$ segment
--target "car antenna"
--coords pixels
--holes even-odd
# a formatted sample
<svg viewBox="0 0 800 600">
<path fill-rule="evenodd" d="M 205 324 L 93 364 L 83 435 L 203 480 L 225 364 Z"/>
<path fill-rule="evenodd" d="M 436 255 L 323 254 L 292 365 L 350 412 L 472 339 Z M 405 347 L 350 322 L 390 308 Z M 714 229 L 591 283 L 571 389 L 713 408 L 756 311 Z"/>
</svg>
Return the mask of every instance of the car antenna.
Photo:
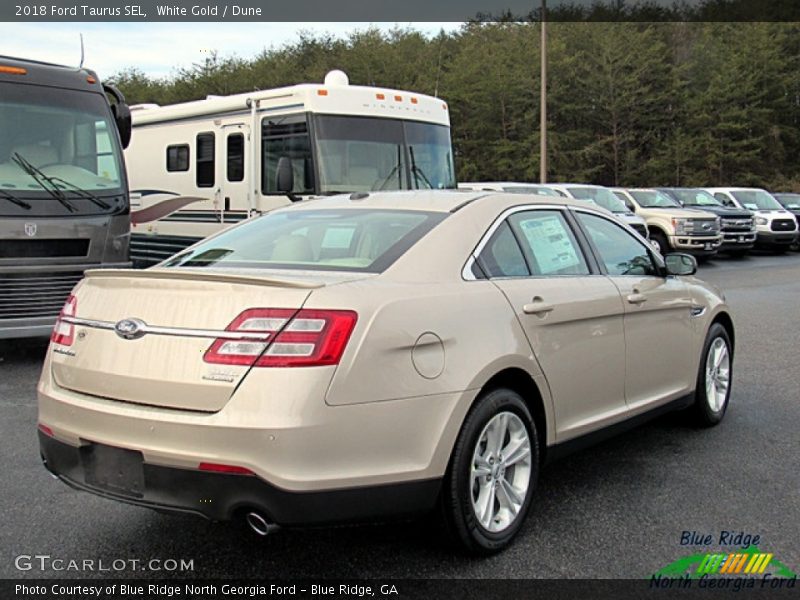
<svg viewBox="0 0 800 600">
<path fill-rule="evenodd" d="M 78 69 L 82 69 L 84 64 L 85 55 L 84 42 L 82 33 L 79 33 L 80 41 L 80 63 Z"/>
</svg>

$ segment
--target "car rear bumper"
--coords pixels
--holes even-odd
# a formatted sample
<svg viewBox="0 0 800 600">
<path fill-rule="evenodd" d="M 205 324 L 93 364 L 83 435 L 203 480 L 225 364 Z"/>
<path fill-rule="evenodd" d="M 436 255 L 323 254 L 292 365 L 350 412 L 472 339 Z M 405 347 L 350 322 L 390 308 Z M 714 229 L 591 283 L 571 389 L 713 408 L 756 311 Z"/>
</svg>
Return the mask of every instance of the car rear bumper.
<svg viewBox="0 0 800 600">
<path fill-rule="evenodd" d="M 40 432 L 39 437 L 42 459 L 47 469 L 70 487 L 122 502 L 168 512 L 192 513 L 213 520 L 228 520 L 248 511 L 257 510 L 277 525 L 294 526 L 353 521 L 369 521 L 388 517 L 423 513 L 434 507 L 441 483 L 441 479 L 435 479 L 316 492 L 293 492 L 282 490 L 255 476 L 208 472 L 142 463 L 144 486 L 137 492 L 116 490 L 87 482 L 85 458 L 81 449 Z"/>
</svg>

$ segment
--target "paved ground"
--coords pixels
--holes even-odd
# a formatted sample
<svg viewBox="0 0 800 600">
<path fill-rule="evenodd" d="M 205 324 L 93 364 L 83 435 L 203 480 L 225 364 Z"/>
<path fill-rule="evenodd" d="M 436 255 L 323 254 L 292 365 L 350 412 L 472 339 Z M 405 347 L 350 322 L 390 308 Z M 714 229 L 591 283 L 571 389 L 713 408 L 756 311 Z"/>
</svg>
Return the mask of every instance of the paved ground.
<svg viewBox="0 0 800 600">
<path fill-rule="evenodd" d="M 701 276 L 723 288 L 735 312 L 738 337 L 735 384 L 731 406 L 723 425 L 709 431 L 689 428 L 676 416 L 669 416 L 549 466 L 543 474 L 531 514 L 515 545 L 500 556 L 479 560 L 451 555 L 438 530 L 425 523 L 385 525 L 282 532 L 259 541 L 239 528 L 188 517 L 172 517 L 75 492 L 50 477 L 40 465 L 35 434 L 35 386 L 45 345 L 0 343 L 0 455 L 5 465 L 0 503 L 3 526 L 0 532 L 0 577 L 21 576 L 14 566 L 14 557 L 21 554 L 45 554 L 67 559 L 194 559 L 194 577 L 514 577 L 643 577 L 690 551 L 678 545 L 682 530 L 693 530 L 718 536 L 722 529 L 761 535 L 761 546 L 796 571 L 800 569 L 800 434 L 800 374 L 797 338 L 800 321 L 800 254 L 717 261 L 701 265 Z M 658 346 L 653 344 L 653 364 L 658 364 Z M 129 570 L 117 576 L 142 576 Z M 27 575 L 55 576 L 35 571 Z"/>
</svg>

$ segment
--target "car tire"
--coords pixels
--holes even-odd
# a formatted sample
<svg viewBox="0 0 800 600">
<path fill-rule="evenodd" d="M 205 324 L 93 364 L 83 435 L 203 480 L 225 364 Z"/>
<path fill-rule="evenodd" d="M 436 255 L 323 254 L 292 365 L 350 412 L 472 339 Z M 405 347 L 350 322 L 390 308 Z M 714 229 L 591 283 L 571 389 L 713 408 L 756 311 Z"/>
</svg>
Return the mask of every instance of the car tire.
<svg viewBox="0 0 800 600">
<path fill-rule="evenodd" d="M 530 506 L 539 471 L 539 445 L 537 431 L 530 412 L 521 396 L 508 388 L 498 388 L 481 394 L 467 415 L 454 447 L 443 485 L 440 501 L 443 517 L 452 541 L 463 550 L 471 554 L 488 555 L 501 551 L 509 545 L 522 526 Z"/>
<path fill-rule="evenodd" d="M 650 240 L 654 242 L 658 245 L 659 253 L 663 256 L 671 251 L 667 238 L 662 232 L 658 231 L 651 231 L 650 236 Z"/>
<path fill-rule="evenodd" d="M 715 426 L 723 419 L 729 403 L 733 370 L 733 348 L 727 331 L 720 323 L 714 323 L 709 330 L 705 340 L 697 377 L 695 396 L 692 412 L 695 424 L 705 427 Z"/>
</svg>

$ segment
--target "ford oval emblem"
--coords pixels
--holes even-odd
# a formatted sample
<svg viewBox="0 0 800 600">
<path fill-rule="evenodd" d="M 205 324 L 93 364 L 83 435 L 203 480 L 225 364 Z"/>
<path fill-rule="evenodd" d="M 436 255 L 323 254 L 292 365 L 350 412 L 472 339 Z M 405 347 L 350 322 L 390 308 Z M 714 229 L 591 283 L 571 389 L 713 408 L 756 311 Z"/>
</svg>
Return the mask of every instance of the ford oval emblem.
<svg viewBox="0 0 800 600">
<path fill-rule="evenodd" d="M 114 329 L 115 333 L 120 337 L 127 340 L 131 340 L 138 339 L 144 336 L 146 333 L 147 324 L 142 320 L 135 318 L 129 318 L 121 320 L 115 324 Z"/>
</svg>

